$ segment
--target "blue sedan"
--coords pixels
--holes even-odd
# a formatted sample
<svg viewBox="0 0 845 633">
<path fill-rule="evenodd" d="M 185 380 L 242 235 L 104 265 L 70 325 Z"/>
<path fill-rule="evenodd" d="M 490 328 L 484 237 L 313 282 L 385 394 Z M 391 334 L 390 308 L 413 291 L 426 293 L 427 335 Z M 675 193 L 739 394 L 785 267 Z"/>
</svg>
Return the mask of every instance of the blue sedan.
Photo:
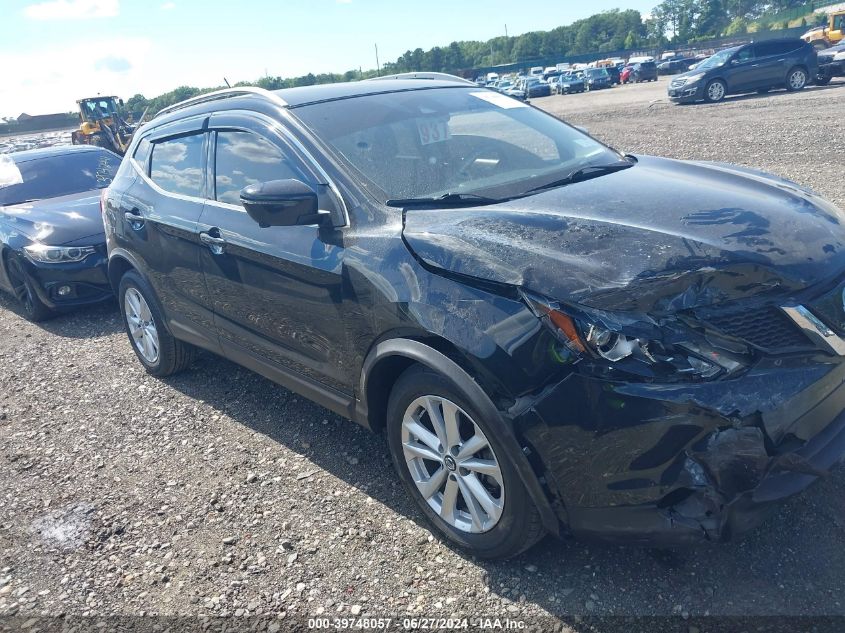
<svg viewBox="0 0 845 633">
<path fill-rule="evenodd" d="M 68 308 L 108 300 L 112 295 L 107 275 L 105 235 L 100 208 L 100 191 L 110 184 L 122 159 L 106 149 L 85 145 L 32 150 L 0 155 L 0 288 L 12 294 L 27 320 L 40 321 Z"/>
</svg>

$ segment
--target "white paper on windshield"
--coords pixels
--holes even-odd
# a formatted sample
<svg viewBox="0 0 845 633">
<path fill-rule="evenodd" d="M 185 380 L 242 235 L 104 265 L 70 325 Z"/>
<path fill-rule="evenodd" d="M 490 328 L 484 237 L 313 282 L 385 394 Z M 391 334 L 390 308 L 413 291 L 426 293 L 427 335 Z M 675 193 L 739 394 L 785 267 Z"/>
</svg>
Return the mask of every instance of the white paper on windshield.
<svg viewBox="0 0 845 633">
<path fill-rule="evenodd" d="M 448 120 L 444 118 L 418 118 L 416 120 L 420 141 L 422 145 L 426 145 L 449 140 L 451 137 Z"/>
<path fill-rule="evenodd" d="M 5 154 L 0 154 L 0 188 L 7 187 L 15 184 L 19 184 L 23 183 L 22 175 L 18 167 L 9 155 Z"/>
<path fill-rule="evenodd" d="M 528 105 L 516 99 L 503 94 L 491 91 L 472 92 L 471 95 L 504 109 L 508 109 L 528 107 Z"/>
</svg>

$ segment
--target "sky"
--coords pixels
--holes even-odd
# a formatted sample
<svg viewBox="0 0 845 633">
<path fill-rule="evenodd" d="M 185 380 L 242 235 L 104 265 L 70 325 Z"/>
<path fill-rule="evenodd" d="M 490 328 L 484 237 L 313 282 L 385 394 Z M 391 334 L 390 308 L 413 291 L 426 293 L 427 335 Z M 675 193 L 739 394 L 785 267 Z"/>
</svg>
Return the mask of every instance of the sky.
<svg viewBox="0 0 845 633">
<path fill-rule="evenodd" d="M 515 35 L 534 30 L 548 30 L 614 7 L 649 12 L 659 0 L 593 0 L 584 3 L 567 0 L 59 0 L 2 0 L 0 27 L 0 118 L 76 110 L 75 99 L 99 94 L 129 97 L 139 92 L 149 98 L 182 85 L 202 87 L 221 85 L 224 77 L 231 82 L 256 80 L 266 74 L 285 77 L 375 67 L 375 43 L 382 63 L 395 60 L 408 49 L 444 46 L 455 40 L 484 40 L 504 34 Z"/>
</svg>

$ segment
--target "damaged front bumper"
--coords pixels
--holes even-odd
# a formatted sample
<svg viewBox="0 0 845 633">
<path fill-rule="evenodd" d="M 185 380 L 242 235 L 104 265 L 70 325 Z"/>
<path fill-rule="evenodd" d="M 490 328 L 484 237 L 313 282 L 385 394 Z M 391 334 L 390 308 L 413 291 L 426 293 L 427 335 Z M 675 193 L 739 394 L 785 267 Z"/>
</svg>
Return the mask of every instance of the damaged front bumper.
<svg viewBox="0 0 845 633">
<path fill-rule="evenodd" d="M 736 537 L 760 524 L 780 502 L 806 489 L 845 455 L 845 363 L 826 355 L 812 359 L 794 360 L 794 365 L 764 367 L 734 380 L 690 385 L 664 385 L 614 383 L 576 374 L 550 388 L 513 419 L 524 443 L 533 449 L 551 495 L 561 501 L 556 508 L 561 521 L 575 537 L 654 545 L 675 545 L 705 540 L 722 541 Z"/>
</svg>

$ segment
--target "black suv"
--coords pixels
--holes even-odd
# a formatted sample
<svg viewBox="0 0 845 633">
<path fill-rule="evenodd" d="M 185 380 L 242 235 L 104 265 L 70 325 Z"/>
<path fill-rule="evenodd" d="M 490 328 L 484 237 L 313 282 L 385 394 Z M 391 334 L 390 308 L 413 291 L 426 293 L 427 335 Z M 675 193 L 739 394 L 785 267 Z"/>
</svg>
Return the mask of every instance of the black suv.
<svg viewBox="0 0 845 633">
<path fill-rule="evenodd" d="M 790 91 L 801 91 L 818 73 L 816 50 L 809 44 L 799 39 L 775 39 L 722 50 L 700 63 L 693 69 L 673 79 L 668 87 L 668 97 L 676 103 L 688 103 L 698 101 L 719 102 L 727 95 L 756 91 L 765 92 L 774 88 L 784 87 Z"/>
<path fill-rule="evenodd" d="M 773 504 L 806 488 L 845 451 L 845 308 L 845 217 L 836 207 L 795 184 L 745 168 L 621 154 L 537 108 L 460 80 L 393 79 L 280 90 L 236 89 L 200 96 L 160 113 L 138 133 L 103 201 L 110 270 L 132 346 L 148 373 L 162 377 L 189 367 L 197 347 L 225 356 L 373 430 L 385 430 L 396 470 L 420 509 L 444 538 L 483 557 L 514 556 L 548 532 L 657 543 L 726 539 L 753 527 Z"/>
<path fill-rule="evenodd" d="M 658 81 L 658 71 L 656 62 L 652 61 L 646 61 L 644 62 L 639 62 L 634 64 L 630 75 L 629 81 L 636 83 Z"/>
</svg>

